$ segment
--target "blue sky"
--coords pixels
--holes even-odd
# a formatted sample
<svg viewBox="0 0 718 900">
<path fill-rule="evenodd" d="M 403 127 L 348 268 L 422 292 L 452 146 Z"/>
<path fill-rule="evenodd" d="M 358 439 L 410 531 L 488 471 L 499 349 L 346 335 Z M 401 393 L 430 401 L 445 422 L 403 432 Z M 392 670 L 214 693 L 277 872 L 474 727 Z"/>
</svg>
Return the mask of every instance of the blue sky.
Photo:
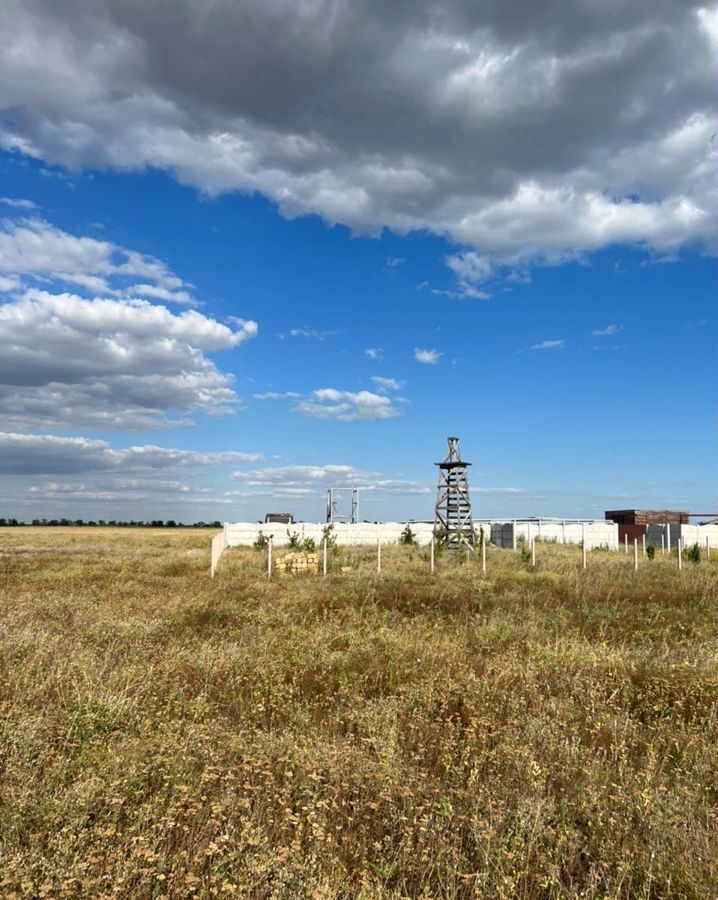
<svg viewBox="0 0 718 900">
<path fill-rule="evenodd" d="M 53 66 L 57 95 L 18 87 L 0 126 L 0 339 L 1 496 L 4 516 L 250 520 L 284 508 L 306 519 L 322 519 L 326 486 L 360 486 L 362 516 L 372 520 L 432 517 L 436 461 L 443 456 L 446 435 L 458 434 L 470 462 L 475 516 L 601 516 L 606 508 L 678 506 L 703 512 L 717 509 L 715 187 L 706 168 L 716 142 L 704 67 L 695 62 L 669 116 L 644 84 L 649 64 L 619 94 L 621 111 L 596 108 L 596 131 L 571 161 L 548 133 L 559 116 L 566 135 L 574 128 L 570 77 L 561 96 L 533 126 L 542 163 L 507 156 L 499 145 L 526 124 L 519 94 L 505 96 L 503 119 L 486 112 L 486 99 L 472 82 L 471 108 L 483 117 L 467 132 L 466 119 L 445 120 L 446 148 L 428 132 L 435 110 L 396 99 L 397 112 L 378 98 L 359 127 L 327 101 L 316 116 L 317 87 L 293 100 L 292 115 L 273 111 L 287 88 L 223 97 L 221 84 L 201 71 L 193 88 L 147 74 L 143 97 L 171 97 L 179 114 L 192 116 L 198 85 L 216 105 L 214 122 L 174 125 L 183 140 L 208 141 L 181 151 L 159 146 L 164 131 L 144 146 L 120 142 L 145 120 L 131 109 L 120 138 L 109 123 L 113 92 L 102 88 L 85 110 L 74 106 L 73 79 L 69 50 L 59 43 L 44 61 L 25 63 L 25 73 Z M 543 65 L 541 48 L 575 62 L 599 27 L 577 17 L 570 34 L 541 33 L 534 53 L 502 20 L 463 33 L 477 60 L 503 42 L 530 74 Z M 99 36 L 82 20 L 79 39 L 89 47 L 116 27 L 149 43 L 150 23 L 126 21 L 112 3 Z M 642 27 L 662 35 L 670 21 L 648 6 L 613 25 L 620 36 Z M 19 10 L 15 38 L 27 49 L 44 28 L 40 2 Z M 697 6 L 678 23 L 700 51 L 715 22 Z M 656 111 L 640 133 L 622 125 L 631 105 Z M 272 136 L 286 124 L 282 154 L 257 133 L 275 114 Z M 464 58 L 446 76 L 452 89 L 476 67 Z M 381 117 L 392 111 L 405 123 L 393 138 Z M 597 96 L 616 59 L 590 76 Z M 356 98 L 357 83 L 350 72 L 339 91 Z M 421 23 L 410 19 L 395 26 L 414 36 Z M 254 139 L 252 170 L 238 172 Z M 477 170 L 491 164 L 493 177 L 479 185 Z M 670 58 L 659 77 L 680 77 Z M 116 69 L 129 79 L 128 61 L 119 57 Z M 222 156 L 212 161 L 221 134 Z"/>
</svg>

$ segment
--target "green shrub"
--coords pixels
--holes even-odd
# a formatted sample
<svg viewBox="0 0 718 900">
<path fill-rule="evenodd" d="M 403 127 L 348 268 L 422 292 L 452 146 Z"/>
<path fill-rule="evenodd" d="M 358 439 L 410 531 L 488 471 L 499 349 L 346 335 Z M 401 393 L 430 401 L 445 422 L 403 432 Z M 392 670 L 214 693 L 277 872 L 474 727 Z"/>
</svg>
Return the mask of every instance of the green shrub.
<svg viewBox="0 0 718 900">
<path fill-rule="evenodd" d="M 416 536 L 414 532 L 410 528 L 409 524 L 407 524 L 401 534 L 399 540 L 400 543 L 406 545 L 410 545 L 412 546 L 416 544 Z"/>
<path fill-rule="evenodd" d="M 648 544 L 646 547 L 646 556 L 651 560 L 655 559 L 656 551 L 656 547 L 652 544 Z"/>
<path fill-rule="evenodd" d="M 269 539 L 267 535 L 260 533 L 256 539 L 253 544 L 253 548 L 258 551 L 262 551 L 267 549 L 269 544 Z"/>
<path fill-rule="evenodd" d="M 683 554 L 685 559 L 696 564 L 700 562 L 701 557 L 701 553 L 700 548 L 698 543 L 694 543 L 694 544 L 684 549 Z"/>
</svg>

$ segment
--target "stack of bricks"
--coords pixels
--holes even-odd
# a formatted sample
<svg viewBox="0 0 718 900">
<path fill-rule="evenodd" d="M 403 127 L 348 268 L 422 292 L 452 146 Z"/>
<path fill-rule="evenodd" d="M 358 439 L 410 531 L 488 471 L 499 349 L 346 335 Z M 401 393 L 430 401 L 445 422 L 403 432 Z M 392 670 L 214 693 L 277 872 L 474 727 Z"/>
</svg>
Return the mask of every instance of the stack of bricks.
<svg viewBox="0 0 718 900">
<path fill-rule="evenodd" d="M 317 553 L 295 553 L 291 552 L 276 559 L 276 572 L 283 574 L 318 574 L 319 558 Z"/>
</svg>

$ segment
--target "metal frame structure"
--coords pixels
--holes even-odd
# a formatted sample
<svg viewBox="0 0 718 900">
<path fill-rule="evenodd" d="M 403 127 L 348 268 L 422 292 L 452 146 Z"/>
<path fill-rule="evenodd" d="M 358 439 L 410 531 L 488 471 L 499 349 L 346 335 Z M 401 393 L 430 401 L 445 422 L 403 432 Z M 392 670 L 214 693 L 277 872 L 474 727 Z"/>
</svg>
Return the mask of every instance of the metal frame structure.
<svg viewBox="0 0 718 900">
<path fill-rule="evenodd" d="M 458 437 L 447 437 L 448 453 L 443 462 L 436 463 L 439 469 L 434 525 L 435 536 L 443 541 L 448 548 L 457 548 L 465 546 L 474 551 L 475 538 L 467 473 L 467 468 L 472 464 L 461 460 Z"/>
<path fill-rule="evenodd" d="M 358 516 L 359 504 L 358 496 L 359 492 L 357 488 L 351 488 L 329 488 L 327 492 L 327 508 L 326 519 L 327 523 L 331 524 L 335 522 L 346 522 L 352 524 L 359 522 Z M 351 491 L 351 513 L 348 515 L 337 512 L 339 501 Z"/>
</svg>

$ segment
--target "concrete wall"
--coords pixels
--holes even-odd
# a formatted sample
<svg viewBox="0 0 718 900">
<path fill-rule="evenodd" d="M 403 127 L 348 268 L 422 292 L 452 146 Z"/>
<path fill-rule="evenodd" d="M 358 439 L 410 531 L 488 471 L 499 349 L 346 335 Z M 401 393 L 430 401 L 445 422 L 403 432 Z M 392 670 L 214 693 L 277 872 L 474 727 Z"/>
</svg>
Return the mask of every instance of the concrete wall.
<svg viewBox="0 0 718 900">
<path fill-rule="evenodd" d="M 529 544 L 532 539 L 560 543 L 581 544 L 585 533 L 586 548 L 591 549 L 603 547 L 616 550 L 618 546 L 618 525 L 612 522 L 594 521 L 589 522 L 555 521 L 496 521 L 489 523 L 477 523 L 476 527 L 483 526 L 487 534 L 490 530 L 492 544 L 506 548 L 512 548 L 514 544 L 514 529 L 516 533 L 516 540 L 524 539 Z"/>
<path fill-rule="evenodd" d="M 497 546 L 509 548 L 513 547 L 513 530 L 515 526 L 517 540 L 522 536 L 528 543 L 533 538 L 561 543 L 580 544 L 583 538 L 583 523 L 571 522 L 495 522 L 475 522 L 477 534 L 481 527 L 491 542 Z M 321 542 L 325 523 L 309 523 L 301 522 L 290 525 L 275 523 L 227 523 L 224 527 L 228 546 L 251 546 L 260 534 L 271 535 L 275 546 L 285 546 L 289 541 L 289 534 L 296 533 L 302 538 L 312 538 L 318 546 Z M 407 523 L 403 522 L 382 523 L 335 523 L 332 533 L 339 545 L 364 545 L 375 544 L 379 539 L 382 544 L 397 543 Z M 587 522 L 585 526 L 585 536 L 587 548 L 608 547 L 615 550 L 618 545 L 618 525 L 608 522 Z M 430 544 L 433 529 L 432 523 L 409 523 L 419 545 Z"/>
<path fill-rule="evenodd" d="M 718 524 L 701 525 L 673 524 L 669 525 L 648 525 L 646 532 L 646 541 L 659 548 L 661 547 L 661 536 L 663 535 L 666 547 L 677 548 L 679 536 L 683 539 L 685 548 L 697 542 L 701 549 L 705 548 L 707 539 L 711 549 L 718 549 Z"/>
<path fill-rule="evenodd" d="M 290 534 L 297 533 L 301 539 L 312 538 L 318 546 L 321 542 L 325 523 L 309 523 L 301 522 L 290 525 L 275 523 L 228 523 L 224 526 L 228 547 L 253 545 L 259 534 L 272 535 L 274 546 L 284 546 L 288 544 Z M 376 544 L 378 539 L 384 544 L 397 542 L 406 526 L 406 522 L 391 522 L 387 523 L 336 523 L 331 531 L 339 545 L 347 545 Z M 434 525 L 429 523 L 409 523 L 418 544 L 430 544 Z"/>
</svg>

